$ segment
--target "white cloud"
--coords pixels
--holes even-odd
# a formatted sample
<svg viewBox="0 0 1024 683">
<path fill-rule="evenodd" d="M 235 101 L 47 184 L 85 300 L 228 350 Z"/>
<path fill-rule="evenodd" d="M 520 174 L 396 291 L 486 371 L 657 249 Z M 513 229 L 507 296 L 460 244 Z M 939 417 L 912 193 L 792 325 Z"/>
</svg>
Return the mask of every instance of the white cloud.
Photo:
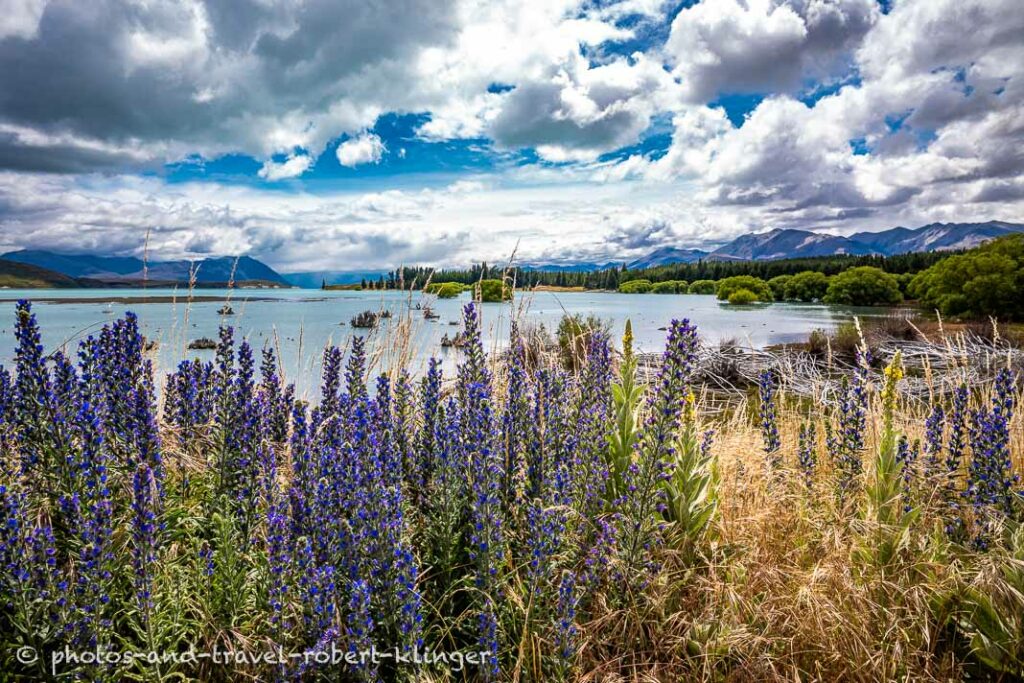
<svg viewBox="0 0 1024 683">
<path fill-rule="evenodd" d="M 165 257 L 204 251 L 252 253 L 284 268 L 427 262 L 455 263 L 506 257 L 519 239 L 521 258 L 630 256 L 656 242 L 708 243 L 769 226 L 868 228 L 939 220 L 1024 219 L 1024 17 L 1017 0 L 900 0 L 883 16 L 874 0 L 702 0 L 675 15 L 667 42 L 626 57 L 605 44 L 657 35 L 674 3 L 652 0 L 594 3 L 584 0 L 397 0 L 385 4 L 346 0 L 192 0 L 136 3 L 17 0 L 0 22 L 0 169 L 0 244 L 136 250 L 140 234 L 155 225 L 154 245 Z M 348 135 L 336 152 L 342 166 L 380 162 L 386 141 L 367 131 L 387 112 L 429 114 L 417 135 L 434 142 L 483 137 L 497 168 L 427 189 L 311 196 L 296 182 L 290 194 L 210 183 L 170 184 L 126 174 L 174 160 L 241 152 L 262 160 L 259 176 L 270 181 L 303 176 L 331 141 Z M 619 162 L 595 159 L 633 144 L 671 118 L 673 142 L 662 155 L 637 153 Z M 765 97 L 739 126 L 709 103 L 721 94 L 756 93 Z M 556 164 L 516 165 L 508 152 L 525 148 Z M 416 154 L 418 143 L 388 140 L 397 157 Z M 832 93 L 815 101 L 805 96 L 814 87 Z"/>
<path fill-rule="evenodd" d="M 300 176 L 308 170 L 314 161 L 310 156 L 300 154 L 291 156 L 283 162 L 279 163 L 269 160 L 265 162 L 258 173 L 259 177 L 272 181 L 296 177 Z"/>
<path fill-rule="evenodd" d="M 10 36 L 17 36 L 23 38 L 30 38 L 35 35 L 41 18 L 48 0 L 7 0 L 0 15 L 0 39 Z"/>
<path fill-rule="evenodd" d="M 799 87 L 804 77 L 827 78 L 842 64 L 845 53 L 854 48 L 876 20 L 879 13 L 875 0 L 705 0 L 679 12 L 673 22 L 665 50 L 691 101 L 704 102 L 722 93 L 784 91 Z"/>
<path fill-rule="evenodd" d="M 385 146 L 380 137 L 371 133 L 363 133 L 357 137 L 341 142 L 336 151 L 337 159 L 342 166 L 351 167 L 369 163 L 378 163 L 386 150 Z"/>
</svg>

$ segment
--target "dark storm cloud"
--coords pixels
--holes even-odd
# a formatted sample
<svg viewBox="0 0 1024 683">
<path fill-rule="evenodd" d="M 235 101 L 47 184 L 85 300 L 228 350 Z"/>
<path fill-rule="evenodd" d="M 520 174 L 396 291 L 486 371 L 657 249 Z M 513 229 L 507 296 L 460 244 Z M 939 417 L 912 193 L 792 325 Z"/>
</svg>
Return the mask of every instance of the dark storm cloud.
<svg viewBox="0 0 1024 683">
<path fill-rule="evenodd" d="M 48 147 L 43 161 L 7 130 L 0 146 L 0 167 L 69 172 L 117 166 L 126 160 L 114 154 L 78 150 L 104 145 L 139 147 L 153 159 L 176 158 L 195 151 L 242 151 L 261 157 L 295 143 L 320 147 L 343 130 L 372 124 L 374 116 L 390 104 L 387 97 L 412 90 L 413 69 L 405 68 L 423 46 L 445 43 L 455 29 L 452 4 L 441 0 L 402 0 L 373 4 L 358 0 L 317 0 L 299 5 L 215 0 L 134 4 L 105 0 L 76 1 L 56 0 L 46 6 L 34 35 L 0 37 L 0 125 L 17 126 L 38 134 L 62 136 L 65 143 Z M 371 87 L 386 72 L 391 88 Z M 331 110 L 343 100 L 344 112 Z"/>
</svg>

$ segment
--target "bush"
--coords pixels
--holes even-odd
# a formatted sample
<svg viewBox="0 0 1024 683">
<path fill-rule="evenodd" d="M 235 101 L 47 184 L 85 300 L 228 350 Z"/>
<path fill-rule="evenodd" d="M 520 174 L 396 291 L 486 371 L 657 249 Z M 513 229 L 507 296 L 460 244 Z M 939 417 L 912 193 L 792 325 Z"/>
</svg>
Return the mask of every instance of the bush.
<svg viewBox="0 0 1024 683">
<path fill-rule="evenodd" d="M 759 300 L 757 295 L 748 289 L 742 288 L 733 291 L 729 294 L 728 301 L 730 304 L 737 305 L 751 304 L 756 302 Z"/>
<path fill-rule="evenodd" d="M 654 283 L 651 288 L 651 293 L 660 294 L 675 294 L 686 291 L 688 285 L 685 281 L 673 280 Z"/>
<path fill-rule="evenodd" d="M 895 277 L 878 268 L 870 266 L 863 266 L 850 269 L 833 277 L 823 299 L 824 303 L 860 306 L 893 305 L 902 301 L 899 285 Z"/>
<path fill-rule="evenodd" d="M 693 294 L 706 295 L 715 294 L 716 284 L 714 280 L 697 280 L 690 284 L 687 290 L 689 294 Z"/>
<path fill-rule="evenodd" d="M 465 288 L 459 283 L 442 283 L 440 287 L 438 287 L 434 293 L 441 299 L 449 299 L 456 298 L 461 295 Z"/>
<path fill-rule="evenodd" d="M 728 300 L 735 291 L 745 289 L 754 295 L 754 300 L 768 302 L 773 300 L 772 290 L 768 283 L 763 279 L 747 275 L 728 277 L 717 282 L 716 295 L 719 300 Z"/>
<path fill-rule="evenodd" d="M 937 263 L 916 276 L 909 287 L 909 294 L 918 299 L 923 308 L 938 311 L 944 315 L 977 318 L 991 316 L 1003 319 L 1024 320 L 1024 235 L 1016 234 L 997 239 L 961 255 L 952 256 Z"/>
<path fill-rule="evenodd" d="M 785 288 L 785 299 L 806 302 L 820 301 L 826 294 L 829 284 L 829 277 L 817 271 L 804 271 L 791 277 Z"/>
<path fill-rule="evenodd" d="M 899 286 L 901 294 L 906 298 L 910 295 L 909 291 L 910 285 L 916 275 L 913 273 L 903 273 L 895 276 Z"/>
<path fill-rule="evenodd" d="M 447 289 L 449 291 L 456 291 L 460 293 L 466 290 L 468 287 L 462 283 L 454 282 L 432 282 L 423 289 L 424 294 L 431 294 L 440 295 L 440 291 L 443 289 Z M 449 296 L 440 298 L 453 298 Z"/>
<path fill-rule="evenodd" d="M 779 275 L 768 280 L 774 299 L 778 301 L 782 301 L 786 299 L 786 287 L 788 282 L 792 279 L 792 275 Z"/>
<path fill-rule="evenodd" d="M 621 293 L 633 294 L 650 292 L 652 288 L 652 283 L 646 279 L 638 279 L 624 282 L 619 285 L 618 290 Z"/>
<path fill-rule="evenodd" d="M 479 300 L 483 302 L 499 302 L 511 300 L 512 296 L 512 289 L 501 280 L 495 279 L 482 280 L 478 283 L 479 293 Z"/>
</svg>

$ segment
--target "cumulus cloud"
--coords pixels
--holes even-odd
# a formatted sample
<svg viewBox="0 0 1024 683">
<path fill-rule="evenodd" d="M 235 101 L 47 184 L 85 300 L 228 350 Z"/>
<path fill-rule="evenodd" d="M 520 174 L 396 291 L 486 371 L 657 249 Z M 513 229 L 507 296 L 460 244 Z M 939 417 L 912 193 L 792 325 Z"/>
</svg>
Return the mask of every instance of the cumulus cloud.
<svg viewBox="0 0 1024 683">
<path fill-rule="evenodd" d="M 828 78 L 841 66 L 847 53 L 857 46 L 880 14 L 875 0 L 705 0 L 679 12 L 673 22 L 665 50 L 691 101 L 706 101 L 724 93 L 761 93 L 791 90 L 800 86 L 805 78 Z"/>
<path fill-rule="evenodd" d="M 302 147 L 315 157 L 332 138 L 370 126 L 382 111 L 419 106 L 423 94 L 416 65 L 424 48 L 445 44 L 459 29 L 454 3 L 443 0 L 403 0 L 372 4 L 357 0 L 315 0 L 296 2 L 198 0 L 146 2 L 52 0 L 43 7 L 34 31 L 0 37 L 0 122 L 67 140 L 65 145 L 52 148 L 50 165 L 59 170 L 64 150 L 87 147 L 90 139 L 118 147 L 135 146 L 156 163 L 198 153 L 209 158 L 234 151 L 264 159 Z M 11 166 L 17 139 L 0 146 L 0 166 Z M 71 153 L 67 170 L 77 171 L 85 160 Z"/>
<path fill-rule="evenodd" d="M 849 52 L 862 79 L 816 100 L 801 101 L 784 87 L 806 71 L 807 47 L 822 16 L 835 16 L 840 6 L 826 3 L 798 5 L 703 3 L 679 13 L 672 31 L 687 22 L 707 29 L 698 42 L 717 35 L 715 57 L 692 55 L 683 67 L 692 79 L 687 92 L 703 91 L 703 96 L 771 85 L 784 91 L 766 98 L 737 126 L 727 119 L 723 110 L 698 103 L 681 108 L 673 119 L 673 142 L 665 154 L 657 158 L 637 156 L 595 171 L 594 178 L 608 182 L 636 176 L 667 182 L 689 179 L 703 207 L 728 207 L 765 225 L 816 227 L 848 225 L 884 226 L 911 216 L 957 220 L 998 210 L 1008 220 L 1020 220 L 1024 214 L 1014 189 L 1024 177 L 1024 154 L 1019 143 L 1024 131 L 1024 45 L 1011 37 L 1024 35 L 1024 19 L 1011 0 L 962 2 L 905 0 L 886 15 L 871 18 L 868 31 L 854 30 L 855 40 L 831 40 Z M 786 75 L 778 63 L 764 67 L 774 72 L 757 75 L 758 84 L 738 82 L 721 69 L 744 62 L 726 57 L 731 43 L 749 60 L 761 53 L 760 42 L 730 43 L 724 35 L 784 36 L 787 25 L 798 38 Z M 996 210 L 989 198 L 1000 197 L 1007 205 Z M 718 85 L 710 90 L 699 85 L 705 77 Z M 974 28 L 966 33 L 960 28 L 968 23 Z M 989 206 L 966 206 L 987 201 Z"/>
<path fill-rule="evenodd" d="M 300 176 L 308 170 L 311 165 L 313 160 L 309 155 L 292 155 L 283 162 L 278 163 L 271 160 L 266 161 L 258 172 L 259 177 L 272 181 L 296 177 Z"/>
<path fill-rule="evenodd" d="M 23 38 L 30 38 L 35 34 L 47 0 L 9 0 L 0 16 L 0 39 L 10 36 L 15 36 Z"/>
<path fill-rule="evenodd" d="M 251 253 L 284 268 L 342 267 L 347 259 L 388 266 L 402 262 L 500 260 L 521 241 L 521 258 L 613 259 L 662 245 L 708 245 L 763 227 L 868 228 L 942 220 L 1024 220 L 1024 16 L 1017 0 L 899 0 L 884 15 L 874 0 L 701 0 L 677 11 L 677 3 L 649 0 L 592 3 L 587 0 L 399 0 L 382 4 L 350 0 L 194 0 L 129 3 L 124 0 L 16 0 L 0 20 L 0 246 L 140 249 L 139 236 L 154 227 L 154 248 L 167 257 L 195 253 Z M 481 138 L 494 167 L 446 187 L 358 194 L 303 194 L 318 156 L 338 138 L 337 160 L 347 168 L 380 161 L 390 145 L 397 157 L 458 138 Z M 298 178 L 285 193 L 206 182 L 166 184 L 152 177 L 167 161 L 197 158 L 199 163 L 230 152 L 259 159 L 258 176 L 268 181 Z M 380 114 L 424 113 L 418 141 L 383 139 L 372 131 Z M 759 103 L 740 120 L 713 104 L 722 94 L 760 94 Z M 516 150 L 534 150 L 541 163 L 523 163 Z M 668 147 L 660 127 L 672 121 Z"/>
<path fill-rule="evenodd" d="M 520 85 L 508 95 L 500 111 L 486 130 L 500 147 L 535 147 L 543 157 L 556 161 L 594 158 L 600 154 L 634 143 L 649 126 L 653 115 L 674 85 L 670 77 L 659 65 L 639 55 L 629 60 L 617 59 L 607 64 L 591 67 L 581 55 L 574 55 L 572 59 L 552 71 L 547 78 L 533 80 Z"/>
<path fill-rule="evenodd" d="M 343 142 L 337 147 L 336 155 L 339 162 L 342 166 L 351 167 L 369 163 L 378 163 L 386 150 L 385 146 L 380 137 L 371 133 L 364 133 L 356 137 Z"/>
</svg>

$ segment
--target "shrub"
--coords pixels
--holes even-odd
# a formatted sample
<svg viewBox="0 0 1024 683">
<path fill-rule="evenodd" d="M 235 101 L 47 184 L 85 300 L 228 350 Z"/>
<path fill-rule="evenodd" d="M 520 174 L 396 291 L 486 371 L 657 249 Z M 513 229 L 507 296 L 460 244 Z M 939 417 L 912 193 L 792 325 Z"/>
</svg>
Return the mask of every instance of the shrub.
<svg viewBox="0 0 1024 683">
<path fill-rule="evenodd" d="M 782 301 L 786 299 L 786 289 L 788 282 L 794 277 L 790 275 L 780 275 L 770 279 L 768 283 L 771 289 L 774 299 L 778 301 Z"/>
<path fill-rule="evenodd" d="M 902 273 L 895 276 L 897 280 L 901 293 L 905 298 L 909 296 L 909 292 L 910 284 L 916 275 L 913 273 Z"/>
<path fill-rule="evenodd" d="M 822 273 L 815 271 L 804 271 L 791 277 L 786 284 L 785 291 L 785 299 L 806 302 L 820 301 L 826 294 L 830 279 Z"/>
<path fill-rule="evenodd" d="M 690 284 L 687 290 L 689 294 L 695 294 L 706 295 L 715 294 L 716 284 L 714 280 L 697 280 Z"/>
<path fill-rule="evenodd" d="M 937 310 L 944 315 L 969 318 L 992 316 L 1005 319 L 1024 320 L 1024 251 L 1024 235 L 1017 234 L 1000 238 L 961 255 L 952 256 L 932 266 L 915 277 L 909 288 L 910 295 L 919 299 L 920 305 L 926 309 Z"/>
<path fill-rule="evenodd" d="M 431 294 L 440 295 L 441 290 L 445 289 L 449 291 L 456 291 L 460 293 L 466 290 L 468 287 L 462 283 L 454 282 L 432 282 L 425 287 L 423 291 L 427 294 Z M 450 297 L 440 297 L 443 298 L 452 298 Z"/>
<path fill-rule="evenodd" d="M 757 295 L 748 289 L 743 288 L 732 291 L 729 295 L 728 300 L 729 303 L 735 305 L 741 305 L 754 303 L 759 300 Z"/>
<path fill-rule="evenodd" d="M 652 288 L 652 283 L 646 279 L 638 279 L 624 282 L 619 285 L 618 290 L 621 293 L 633 294 L 650 292 Z"/>
<path fill-rule="evenodd" d="M 892 305 L 900 302 L 902 297 L 896 278 L 880 269 L 872 266 L 863 266 L 850 269 L 832 278 L 823 301 L 830 304 L 839 304 L 861 306 Z"/>
<path fill-rule="evenodd" d="M 732 276 L 718 281 L 716 288 L 716 294 L 719 300 L 728 300 L 735 291 L 742 289 L 746 289 L 754 296 L 754 300 L 769 302 L 773 300 L 772 290 L 768 283 L 763 279 L 748 275 Z"/>
<path fill-rule="evenodd" d="M 512 296 L 512 289 L 501 280 L 495 279 L 481 280 L 478 284 L 479 300 L 483 302 L 499 302 L 511 300 Z"/>
<path fill-rule="evenodd" d="M 459 283 L 442 283 L 440 287 L 438 287 L 434 293 L 441 299 L 447 299 L 456 298 L 461 295 L 465 288 Z"/>
<path fill-rule="evenodd" d="M 674 294 L 686 291 L 687 285 L 686 281 L 671 280 L 654 283 L 651 288 L 651 293 L 660 294 Z"/>
</svg>

